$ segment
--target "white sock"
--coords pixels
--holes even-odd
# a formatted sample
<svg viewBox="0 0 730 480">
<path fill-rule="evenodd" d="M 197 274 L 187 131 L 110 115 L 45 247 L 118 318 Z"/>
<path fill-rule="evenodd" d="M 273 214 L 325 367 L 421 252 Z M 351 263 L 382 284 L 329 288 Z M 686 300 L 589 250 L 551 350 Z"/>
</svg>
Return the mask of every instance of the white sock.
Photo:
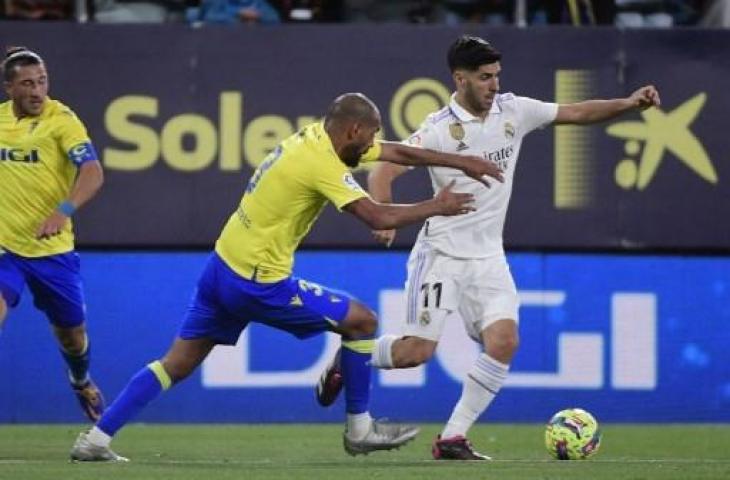
<svg viewBox="0 0 730 480">
<path fill-rule="evenodd" d="M 105 433 L 101 430 L 95 426 L 87 433 L 87 438 L 89 442 L 95 445 L 103 447 L 109 447 L 112 437 Z"/>
<path fill-rule="evenodd" d="M 401 337 L 394 335 L 383 335 L 375 340 L 375 345 L 372 356 L 371 362 L 370 362 L 373 367 L 384 369 L 390 369 L 394 368 L 392 354 L 393 343 Z"/>
<path fill-rule="evenodd" d="M 347 424 L 346 429 L 350 437 L 356 440 L 365 437 L 370 430 L 372 421 L 372 419 L 368 411 L 363 413 L 355 414 L 347 413 Z"/>
<path fill-rule="evenodd" d="M 459 435 L 464 436 L 472 425 L 487 408 L 499 391 L 508 373 L 509 365 L 502 363 L 483 353 L 479 357 L 465 378 L 461 398 L 456 405 L 448 422 L 442 433 L 442 438 L 449 438 Z"/>
</svg>

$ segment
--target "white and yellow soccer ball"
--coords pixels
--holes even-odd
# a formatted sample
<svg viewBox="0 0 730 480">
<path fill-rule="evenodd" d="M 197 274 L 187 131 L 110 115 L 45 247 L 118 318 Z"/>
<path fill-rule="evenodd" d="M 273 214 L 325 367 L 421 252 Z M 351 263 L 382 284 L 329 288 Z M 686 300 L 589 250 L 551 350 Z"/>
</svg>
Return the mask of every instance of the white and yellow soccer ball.
<svg viewBox="0 0 730 480">
<path fill-rule="evenodd" d="M 588 412 L 579 408 L 572 408 L 563 410 L 555 414 L 548 422 L 545 433 L 545 444 L 548 451 L 554 458 L 561 460 L 574 460 L 585 459 L 595 454 L 599 450 L 601 439 L 601 433 L 596 419 Z"/>
</svg>

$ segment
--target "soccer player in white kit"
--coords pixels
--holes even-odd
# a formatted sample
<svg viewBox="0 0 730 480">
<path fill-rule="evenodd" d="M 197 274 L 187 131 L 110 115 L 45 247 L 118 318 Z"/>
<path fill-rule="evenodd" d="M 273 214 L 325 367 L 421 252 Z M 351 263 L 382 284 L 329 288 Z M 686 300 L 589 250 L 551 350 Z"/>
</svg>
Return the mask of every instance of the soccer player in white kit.
<svg viewBox="0 0 730 480">
<path fill-rule="evenodd" d="M 550 124 L 588 124 L 609 119 L 628 111 L 659 105 L 659 94 L 653 86 L 642 87 L 625 99 L 593 100 L 563 105 L 548 103 L 510 93 L 499 93 L 500 53 L 484 39 L 462 35 L 449 49 L 448 62 L 456 87 L 449 105 L 429 116 L 418 131 L 409 137 L 408 143 L 439 151 L 480 155 L 503 170 L 504 183 L 492 182 L 490 189 L 452 168 L 429 167 L 433 187 L 436 192 L 455 180 L 454 190 L 474 194 L 476 211 L 459 217 L 433 217 L 426 221 L 412 250 L 408 263 L 406 323 L 403 336 L 385 335 L 377 340 L 371 365 L 380 368 L 410 368 L 424 363 L 432 357 L 448 316 L 455 311 L 462 317 L 467 333 L 485 348 L 465 378 L 461 397 L 443 431 L 434 441 L 432 451 L 434 459 L 489 460 L 487 456 L 476 452 L 467 438 L 468 430 L 497 395 L 508 373 L 510 363 L 518 345 L 518 297 L 503 248 L 502 233 L 511 192 L 515 167 L 523 138 L 532 131 Z M 371 173 L 369 181 L 370 193 L 376 201 L 391 202 L 391 182 L 409 168 L 384 163 Z M 341 373 L 336 359 L 323 374 L 317 387 L 317 397 L 322 405 L 332 404 L 341 387 Z M 395 230 L 373 232 L 376 239 L 387 245 L 393 241 Z"/>
</svg>

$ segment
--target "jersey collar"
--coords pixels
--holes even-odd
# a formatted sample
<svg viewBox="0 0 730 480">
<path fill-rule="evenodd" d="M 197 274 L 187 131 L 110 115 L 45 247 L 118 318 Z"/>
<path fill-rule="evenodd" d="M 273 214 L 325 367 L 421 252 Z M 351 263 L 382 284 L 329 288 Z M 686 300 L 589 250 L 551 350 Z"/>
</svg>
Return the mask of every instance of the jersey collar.
<svg viewBox="0 0 730 480">
<path fill-rule="evenodd" d="M 455 98 L 456 93 L 452 93 L 449 104 L 449 108 L 454 116 L 456 116 L 458 120 L 465 123 L 470 122 L 481 122 L 481 119 L 471 114 L 458 103 Z M 495 97 L 495 102 L 494 100 L 490 109 L 489 114 L 497 114 L 501 113 L 501 109 Z"/>
</svg>

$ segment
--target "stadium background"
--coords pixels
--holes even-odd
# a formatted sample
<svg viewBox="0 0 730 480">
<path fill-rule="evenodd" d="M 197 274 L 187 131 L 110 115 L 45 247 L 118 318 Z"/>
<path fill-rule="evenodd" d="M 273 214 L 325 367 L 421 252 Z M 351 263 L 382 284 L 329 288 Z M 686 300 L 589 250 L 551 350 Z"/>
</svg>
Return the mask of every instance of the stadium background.
<svg viewBox="0 0 730 480">
<path fill-rule="evenodd" d="M 508 384 L 486 416 L 491 421 L 543 421 L 559 408 L 579 404 L 606 421 L 730 421 L 730 284 L 729 167 L 724 125 L 730 102 L 723 80 L 730 74 L 729 31 L 632 31 L 552 28 L 521 31 L 506 29 L 476 30 L 505 52 L 502 89 L 546 100 L 575 101 L 583 98 L 624 96 L 643 83 L 654 82 L 662 92 L 663 116 L 633 114 L 593 128 L 549 128 L 528 137 L 522 153 L 506 233 L 512 268 L 524 303 L 521 324 L 523 340 Z M 444 104 L 452 87 L 443 56 L 456 31 L 445 27 L 380 26 L 376 37 L 370 28 L 353 26 L 246 30 L 174 27 L 102 27 L 94 25 L 3 23 L 0 44 L 24 44 L 44 54 L 51 74 L 51 95 L 72 106 L 88 126 L 108 174 L 104 190 L 76 219 L 87 291 L 95 375 L 108 397 L 114 397 L 137 368 L 164 352 L 181 317 L 209 247 L 240 196 L 253 167 L 282 138 L 321 113 L 333 96 L 346 91 L 365 91 L 383 111 L 387 139 L 403 138 L 429 112 Z M 219 349 L 195 376 L 152 405 L 139 420 L 151 422 L 301 422 L 340 421 L 341 409 L 320 410 L 314 402 L 311 386 L 336 344 L 330 336 L 303 342 L 254 326 L 235 348 Z M 330 208 L 305 243 L 308 249 L 297 256 L 296 272 L 303 277 L 348 290 L 380 311 L 385 330 L 397 331 L 407 252 L 417 228 L 402 231 L 394 252 L 375 248 L 365 227 Z M 26 294 L 19 309 L 10 315 L 0 342 L 0 422 L 72 422 L 80 419 L 64 381 L 61 363 L 44 321 Z M 399 419 L 442 422 L 461 391 L 458 382 L 474 351 L 457 324 L 427 368 L 374 375 L 373 412 Z M 397 183 L 398 200 L 415 200 L 429 194 L 424 172 L 416 172 Z M 664 148 L 654 171 L 647 156 L 647 141 Z"/>
</svg>

